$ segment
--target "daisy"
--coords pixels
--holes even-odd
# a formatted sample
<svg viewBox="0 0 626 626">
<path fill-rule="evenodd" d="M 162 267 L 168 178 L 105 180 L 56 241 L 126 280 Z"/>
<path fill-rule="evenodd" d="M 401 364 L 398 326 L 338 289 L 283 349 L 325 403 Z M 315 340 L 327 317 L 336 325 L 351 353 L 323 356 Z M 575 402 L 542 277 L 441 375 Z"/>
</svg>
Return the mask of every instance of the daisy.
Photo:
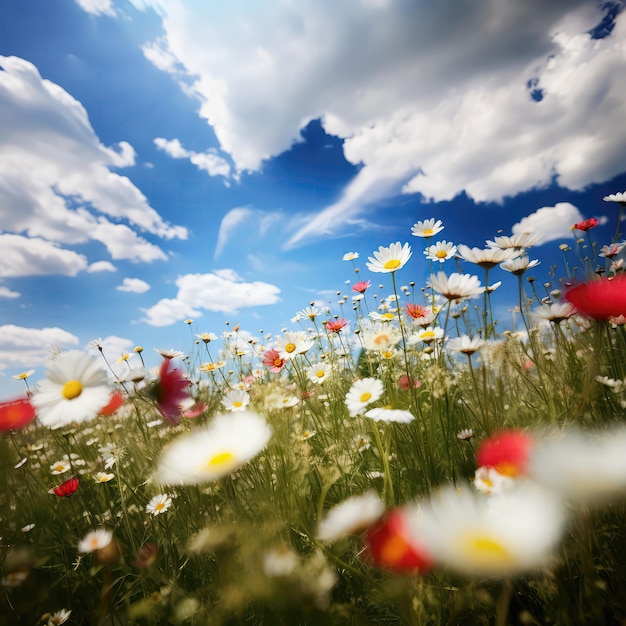
<svg viewBox="0 0 626 626">
<path fill-rule="evenodd" d="M 285 332 L 283 337 L 276 340 L 275 350 L 276 350 L 282 359 L 289 360 L 293 358 L 297 355 L 306 353 L 313 346 L 313 341 L 308 339 L 304 333 L 300 332 Z"/>
<path fill-rule="evenodd" d="M 366 406 L 380 398 L 383 393 L 383 385 L 380 380 L 372 378 L 364 378 L 354 382 L 345 399 L 345 403 L 349 411 L 350 416 L 354 417 L 360 413 Z"/>
<path fill-rule="evenodd" d="M 573 316 L 576 312 L 573 306 L 568 301 L 563 303 L 554 303 L 536 308 L 532 311 L 532 315 L 536 318 L 549 321 L 558 324 L 567 319 Z"/>
<path fill-rule="evenodd" d="M 362 294 L 371 286 L 371 281 L 367 280 L 368 281 L 358 281 L 353 284 L 351 289 L 355 292 Z"/>
<path fill-rule="evenodd" d="M 457 438 L 461 440 L 468 441 L 472 438 L 474 433 L 472 429 L 463 429 L 457 433 Z"/>
<path fill-rule="evenodd" d="M 565 513 L 561 501 L 550 493 L 531 483 L 524 482 L 497 496 L 488 498 L 467 488 L 458 489 L 451 485 L 434 494 L 429 503 L 421 505 L 422 515 L 410 519 L 410 526 L 413 538 L 427 546 L 430 554 L 436 562 L 459 573 L 471 576 L 507 576 L 534 570 L 549 563 L 554 549 L 561 539 L 564 531 Z"/>
<path fill-rule="evenodd" d="M 433 261 L 438 261 L 442 263 L 451 258 L 453 258 L 458 248 L 452 243 L 444 240 L 427 247 L 424 253 L 427 259 Z"/>
<path fill-rule="evenodd" d="M 626 192 L 619 192 L 615 194 L 611 194 L 607 196 L 603 197 L 603 200 L 609 202 L 616 202 L 622 204 L 626 204 Z"/>
<path fill-rule="evenodd" d="M 417 222 L 412 228 L 412 234 L 418 237 L 429 238 L 441 232 L 444 228 L 440 219 L 435 221 L 434 217 L 426 220 Z"/>
<path fill-rule="evenodd" d="M 480 492 L 486 494 L 498 494 L 509 488 L 514 484 L 514 480 L 509 476 L 502 474 L 492 467 L 482 466 L 476 470 L 473 481 L 473 486 Z"/>
<path fill-rule="evenodd" d="M 529 248 L 543 237 L 543 233 L 535 233 L 525 232 L 512 235 L 513 236 L 504 236 L 494 237 L 493 241 L 489 240 L 486 242 L 489 248 L 494 248 L 504 249 L 515 248 Z"/>
<path fill-rule="evenodd" d="M 321 314 L 321 310 L 316 307 L 312 305 L 298 312 L 297 316 L 301 318 L 307 318 L 313 321 Z"/>
<path fill-rule="evenodd" d="M 66 472 L 71 469 L 71 465 L 66 460 L 62 460 L 50 465 L 50 468 L 52 475 L 58 475 Z"/>
<path fill-rule="evenodd" d="M 207 344 L 218 339 L 218 337 L 216 334 L 207 332 L 202 332 L 204 333 L 196 334 L 195 336 L 206 344 Z"/>
<path fill-rule="evenodd" d="M 239 389 L 227 392 L 222 400 L 222 403 L 227 411 L 245 411 L 250 401 L 250 396 L 245 390 Z"/>
<path fill-rule="evenodd" d="M 330 319 L 326 322 L 326 331 L 329 333 L 339 333 L 344 328 L 351 323 L 344 318 L 340 318 L 336 320 Z"/>
<path fill-rule="evenodd" d="M 216 362 L 208 362 L 201 364 L 198 368 L 199 371 L 204 372 L 211 372 L 220 369 L 227 363 L 223 360 Z"/>
<path fill-rule="evenodd" d="M 407 303 L 405 306 L 405 311 L 414 323 L 420 326 L 429 326 L 434 320 L 436 316 L 430 307 L 417 304 Z"/>
<path fill-rule="evenodd" d="M 112 473 L 98 472 L 94 475 L 94 481 L 97 483 L 105 483 L 110 481 L 116 476 Z"/>
<path fill-rule="evenodd" d="M 365 414 L 365 416 L 370 418 L 377 422 L 381 421 L 388 423 L 392 422 L 401 423 L 409 423 L 415 419 L 413 415 L 409 411 L 394 409 L 387 407 L 381 407 L 368 410 Z"/>
<path fill-rule="evenodd" d="M 109 401 L 110 389 L 107 382 L 107 374 L 94 359 L 84 352 L 78 351 L 69 351 L 59 355 L 49 366 L 46 372 L 46 378 L 38 382 L 31 400 L 36 410 L 39 421 L 44 425 L 50 427 L 58 427 L 67 425 L 73 422 L 81 423 L 95 418 Z"/>
<path fill-rule="evenodd" d="M 503 270 L 507 271 L 517 276 L 521 276 L 526 271 L 536 266 L 540 263 L 538 260 L 529 260 L 529 256 L 524 254 L 516 258 L 501 263 L 500 266 Z"/>
<path fill-rule="evenodd" d="M 380 324 L 375 326 L 369 331 L 365 331 L 362 336 L 363 344 L 366 349 L 370 351 L 385 351 L 395 346 L 400 341 L 401 337 L 400 331 L 391 325 L 385 324 Z"/>
<path fill-rule="evenodd" d="M 170 349 L 159 349 L 155 348 L 154 350 L 165 359 L 169 360 L 175 358 L 183 356 L 184 352 L 176 350 Z"/>
<path fill-rule="evenodd" d="M 310 367 L 307 372 L 307 376 L 310 381 L 315 384 L 320 384 L 324 382 L 328 377 L 332 370 L 331 364 L 320 362 Z"/>
<path fill-rule="evenodd" d="M 396 313 L 388 311 L 382 314 L 375 311 L 369 313 L 369 316 L 372 320 L 382 322 L 390 322 L 396 319 Z"/>
<path fill-rule="evenodd" d="M 203 429 L 197 429 L 178 438 L 164 448 L 156 472 L 156 479 L 163 484 L 197 484 L 216 480 L 232 473 L 264 449 L 273 431 L 262 417 L 249 411 L 218 415 Z"/>
<path fill-rule="evenodd" d="M 113 538 L 113 535 L 111 531 L 102 528 L 90 532 L 78 543 L 78 551 L 82 553 L 91 553 L 102 549 L 108 546 L 111 542 Z"/>
<path fill-rule="evenodd" d="M 34 374 L 36 370 L 35 369 L 31 369 L 15 375 L 12 375 L 12 378 L 18 380 L 25 380 Z"/>
<path fill-rule="evenodd" d="M 466 335 L 465 335 L 451 339 L 446 345 L 449 350 L 455 351 L 469 356 L 473 354 L 481 348 L 484 342 L 478 335 L 472 338 Z"/>
<path fill-rule="evenodd" d="M 431 275 L 430 282 L 430 286 L 437 292 L 449 300 L 459 300 L 476 297 L 482 294 L 484 289 L 480 284 L 478 277 L 466 274 L 453 273 L 448 276 L 443 272 L 438 272 L 437 275 Z"/>
<path fill-rule="evenodd" d="M 329 511 L 319 525 L 317 535 L 318 539 L 325 541 L 334 541 L 350 535 L 360 534 L 380 518 L 384 512 L 384 505 L 379 496 L 372 490 L 358 496 L 350 497 Z"/>
<path fill-rule="evenodd" d="M 463 244 L 459 244 L 458 251 L 462 258 L 467 261 L 476 264 L 485 269 L 491 269 L 500 263 L 517 257 L 520 253 L 516 249 L 508 248 L 507 249 L 493 248 L 480 249 L 475 247 L 471 248 Z"/>
<path fill-rule="evenodd" d="M 366 265 L 370 271 L 380 273 L 392 273 L 402 268 L 408 261 L 412 255 L 410 247 L 406 242 L 403 246 L 400 242 L 396 242 L 389 245 L 388 247 L 380 246 L 378 250 L 373 253 L 375 257 L 368 257 L 369 261 Z"/>
<path fill-rule="evenodd" d="M 171 497 L 167 494 L 158 494 L 152 498 L 149 502 L 146 507 L 146 512 L 155 516 L 160 514 L 164 512 L 171 506 L 172 502 Z"/>
<path fill-rule="evenodd" d="M 347 261 L 353 261 L 359 258 L 359 253 L 357 252 L 348 252 L 343 255 L 342 260 Z"/>
<path fill-rule="evenodd" d="M 280 372 L 286 363 L 286 359 L 282 358 L 279 354 L 277 350 L 273 349 L 269 349 L 263 354 L 262 361 L 265 366 L 270 368 L 270 372 L 275 373 Z"/>
<path fill-rule="evenodd" d="M 429 344 L 435 341 L 443 338 L 444 334 L 443 328 L 439 327 L 434 327 L 430 326 L 411 336 L 409 340 L 409 344 L 414 344 L 418 342 Z"/>
<path fill-rule="evenodd" d="M 54 612 L 48 619 L 46 626 L 59 626 L 67 621 L 71 615 L 72 610 L 61 609 Z"/>
</svg>

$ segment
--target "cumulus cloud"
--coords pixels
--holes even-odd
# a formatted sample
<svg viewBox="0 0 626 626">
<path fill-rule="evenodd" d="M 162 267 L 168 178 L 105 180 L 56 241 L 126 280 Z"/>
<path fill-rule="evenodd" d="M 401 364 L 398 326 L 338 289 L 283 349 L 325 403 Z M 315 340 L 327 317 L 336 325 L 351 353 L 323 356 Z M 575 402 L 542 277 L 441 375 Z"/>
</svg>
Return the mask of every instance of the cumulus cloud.
<svg viewBox="0 0 626 626">
<path fill-rule="evenodd" d="M 0 114 L 4 123 L 0 126 L 0 190 L 3 200 L 0 210 L 0 230 L 22 238 L 11 240 L 11 246 L 24 246 L 22 257 L 31 255 L 35 244 L 41 253 L 45 240 L 49 249 L 56 248 L 55 257 L 65 266 L 72 257 L 72 267 L 80 271 L 87 267 L 85 257 L 69 250 L 67 246 L 83 244 L 93 240 L 102 242 L 113 259 L 126 259 L 136 262 L 148 262 L 168 258 L 159 247 L 138 234 L 139 230 L 162 239 L 187 238 L 187 229 L 165 222 L 130 179 L 112 170 L 135 164 L 135 150 L 125 141 L 113 147 L 103 145 L 94 132 L 84 107 L 68 93 L 53 82 L 42 78 L 34 65 L 20 58 L 0 56 Z M 11 270 L 13 275 L 25 275 L 24 267 Z M 63 268 L 60 273 L 75 274 Z"/>
<path fill-rule="evenodd" d="M 124 278 L 122 284 L 117 286 L 116 289 L 120 291 L 136 293 L 143 293 L 147 292 L 151 288 L 149 284 L 141 279 L 135 278 Z"/>
<path fill-rule="evenodd" d="M 432 3 L 308 0 L 295 3 L 269 2 L 241 11 L 239 5 L 184 4 L 178 0 L 143 0 L 140 7 L 153 7 L 161 17 L 165 34 L 144 49 L 149 59 L 179 80 L 182 88 L 200 100 L 199 114 L 212 125 L 222 150 L 230 155 L 238 171 L 260 169 L 263 161 L 284 151 L 299 139 L 299 131 L 312 119 L 321 118 L 326 132 L 343 138 L 346 158 L 361 169 L 338 201 L 308 220 L 302 219 L 287 245 L 293 247 L 312 237 L 333 233 L 381 199 L 401 191 L 436 202 L 453 198 L 463 191 L 476 202 L 502 201 L 505 197 L 550 184 L 555 178 L 561 186 L 576 190 L 621 174 L 626 157 L 626 83 L 620 79 L 626 59 L 626 14 L 619 14 L 612 35 L 595 40 L 589 32 L 602 20 L 602 8 L 585 0 L 486 0 L 442 0 Z"/>
<path fill-rule="evenodd" d="M 162 299 L 149 309 L 144 309 L 145 317 L 141 320 L 153 326 L 167 326 L 190 317 L 200 317 L 203 310 L 227 313 L 233 313 L 242 308 L 273 304 L 279 301 L 280 288 L 272 284 L 258 281 L 246 282 L 231 269 L 222 269 L 208 274 L 187 274 L 179 277 L 176 281 L 178 292 L 175 298 Z"/>
<path fill-rule="evenodd" d="M 203 153 L 199 153 L 185 149 L 178 139 L 168 140 L 161 138 L 157 138 L 153 141 L 157 147 L 176 159 L 187 159 L 200 170 L 205 172 L 211 176 L 223 176 L 227 178 L 230 176 L 231 168 L 229 163 L 214 150 L 210 149 Z"/>
<path fill-rule="evenodd" d="M 543 236 L 536 245 L 542 245 L 548 242 L 560 239 L 571 239 L 572 235 L 571 228 L 574 224 L 583 220 L 583 216 L 577 207 L 567 202 L 562 202 L 550 207 L 543 207 L 531 214 L 525 217 L 512 227 L 512 234 L 533 233 L 543 233 Z"/>
<path fill-rule="evenodd" d="M 34 367 L 45 363 L 53 348 L 70 348 L 78 344 L 78 338 L 73 334 L 58 327 L 30 328 L 10 324 L 0 325 L 0 370 L 5 370 L 13 368 L 25 368 Z"/>
<path fill-rule="evenodd" d="M 107 272 L 116 272 L 117 268 L 113 264 L 108 261 L 98 261 L 90 264 L 86 270 L 88 273 Z"/>
<path fill-rule="evenodd" d="M 0 298 L 5 298 L 12 299 L 19 298 L 21 294 L 18 292 L 13 291 L 7 287 L 5 286 L 1 286 L 0 284 Z"/>
<path fill-rule="evenodd" d="M 102 14 L 112 16 L 117 15 L 112 5 L 112 0 L 76 0 L 77 4 L 88 13 L 95 15 L 100 15 Z"/>
</svg>

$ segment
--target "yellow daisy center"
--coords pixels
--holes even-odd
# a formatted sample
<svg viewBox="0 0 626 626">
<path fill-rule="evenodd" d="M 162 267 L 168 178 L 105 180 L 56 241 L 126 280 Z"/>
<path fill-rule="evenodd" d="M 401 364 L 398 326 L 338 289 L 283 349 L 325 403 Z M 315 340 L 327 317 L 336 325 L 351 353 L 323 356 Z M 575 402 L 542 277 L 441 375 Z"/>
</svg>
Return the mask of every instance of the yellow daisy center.
<svg viewBox="0 0 626 626">
<path fill-rule="evenodd" d="M 325 371 L 323 370 L 318 370 L 316 373 L 316 377 L 319 378 L 323 378 L 325 375 Z"/>
<path fill-rule="evenodd" d="M 212 457 L 203 465 L 201 469 L 216 469 L 221 468 L 225 466 L 233 464 L 235 460 L 235 455 L 231 452 L 222 452 L 217 454 Z"/>
<path fill-rule="evenodd" d="M 422 236 L 428 237 L 433 235 L 433 229 L 427 228 L 429 229 L 424 229 L 422 234 L 424 235 Z"/>
<path fill-rule="evenodd" d="M 372 398 L 372 394 L 369 392 L 365 392 L 363 393 L 362 393 L 359 399 L 360 402 L 364 403 L 368 401 Z"/>
<path fill-rule="evenodd" d="M 56 464 L 58 465 L 54 466 L 53 471 L 59 472 L 63 472 L 65 469 L 65 465 L 61 464 Z"/>
<path fill-rule="evenodd" d="M 233 406 L 238 408 L 243 406 L 243 403 L 240 401 L 234 401 L 233 404 Z"/>
<path fill-rule="evenodd" d="M 388 343 L 389 339 L 388 335 L 384 334 L 382 334 L 375 337 L 373 342 L 375 345 L 379 345 Z"/>
<path fill-rule="evenodd" d="M 81 395 L 82 391 L 82 385 L 80 381 L 76 380 L 72 380 L 65 383 L 63 387 L 61 392 L 64 398 L 71 400 Z"/>
<path fill-rule="evenodd" d="M 424 331 L 426 332 L 422 333 L 421 338 L 423 340 L 431 340 L 435 338 L 435 333 L 432 331 Z"/>
<path fill-rule="evenodd" d="M 385 313 L 381 315 L 381 318 L 385 320 L 393 320 L 395 316 L 393 313 Z"/>
<path fill-rule="evenodd" d="M 511 563 L 513 558 L 509 551 L 497 541 L 490 537 L 479 533 L 477 534 L 470 534 L 462 539 L 462 546 L 467 555 L 481 564 L 490 565 L 506 565 Z"/>
<path fill-rule="evenodd" d="M 388 359 L 392 358 L 394 354 L 392 351 L 384 350 L 386 351 L 382 351 L 381 355 L 382 353 L 383 358 Z"/>
<path fill-rule="evenodd" d="M 90 545 L 93 551 L 99 548 L 99 541 L 97 537 L 93 537 L 90 542 Z"/>
<path fill-rule="evenodd" d="M 401 264 L 401 261 L 397 259 L 391 259 L 387 261 L 386 261 L 384 265 L 384 269 L 390 270 L 394 270 L 398 268 Z"/>
<path fill-rule="evenodd" d="M 437 258 L 442 259 L 447 257 L 447 251 L 445 250 L 438 250 L 435 255 Z"/>
<path fill-rule="evenodd" d="M 165 502 L 160 502 L 154 507 L 154 511 L 162 511 L 165 507 Z"/>
<path fill-rule="evenodd" d="M 285 352 L 290 353 L 294 352 L 296 348 L 296 345 L 293 343 L 289 343 L 285 345 Z"/>
</svg>

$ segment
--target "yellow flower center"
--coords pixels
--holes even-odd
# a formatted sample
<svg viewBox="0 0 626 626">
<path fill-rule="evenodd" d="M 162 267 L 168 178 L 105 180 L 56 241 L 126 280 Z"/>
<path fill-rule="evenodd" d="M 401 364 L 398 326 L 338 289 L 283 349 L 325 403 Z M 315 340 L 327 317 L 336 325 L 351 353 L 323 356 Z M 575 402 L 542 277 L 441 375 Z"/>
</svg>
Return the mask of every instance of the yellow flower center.
<svg viewBox="0 0 626 626">
<path fill-rule="evenodd" d="M 325 375 L 325 371 L 323 370 L 318 370 L 316 373 L 316 377 L 319 378 L 323 378 Z"/>
<path fill-rule="evenodd" d="M 393 320 L 395 317 L 396 316 L 392 313 L 385 313 L 381 315 L 381 319 L 386 320 Z"/>
<path fill-rule="evenodd" d="M 421 338 L 423 341 L 431 340 L 435 338 L 435 333 L 432 331 L 424 331 L 426 332 L 422 333 Z"/>
<path fill-rule="evenodd" d="M 437 258 L 442 259 L 447 257 L 447 251 L 445 250 L 438 250 L 435 255 Z"/>
<path fill-rule="evenodd" d="M 76 380 L 72 380 L 65 383 L 62 389 L 62 394 L 65 399 L 71 400 L 81 395 L 82 391 L 82 385 L 80 381 Z"/>
<path fill-rule="evenodd" d="M 359 399 L 360 403 L 364 403 L 368 401 L 372 398 L 372 394 L 369 392 L 366 392 L 362 393 Z"/>
<path fill-rule="evenodd" d="M 99 545 L 99 541 L 97 537 L 95 537 L 91 539 L 90 545 L 92 549 L 93 550 L 94 550 L 98 549 Z"/>
<path fill-rule="evenodd" d="M 406 551 L 407 547 L 406 541 L 400 535 L 392 535 L 383 544 L 381 552 L 381 559 L 382 563 L 391 565 L 396 564 Z"/>
<path fill-rule="evenodd" d="M 377 336 L 374 339 L 373 344 L 378 345 L 385 344 L 389 342 L 389 336 L 385 334 L 381 334 Z"/>
<path fill-rule="evenodd" d="M 386 261 L 384 265 L 384 269 L 390 270 L 394 270 L 398 268 L 401 264 L 401 261 L 397 259 L 391 259 L 387 261 Z"/>
<path fill-rule="evenodd" d="M 235 460 L 235 455 L 230 452 L 223 452 L 215 455 L 208 460 L 202 467 L 202 469 L 214 469 L 221 468 L 224 466 L 233 464 Z"/>
<path fill-rule="evenodd" d="M 154 507 L 154 511 L 162 511 L 165 507 L 165 502 L 160 502 Z"/>
<path fill-rule="evenodd" d="M 422 234 L 426 237 L 429 237 L 433 235 L 433 229 L 424 229 Z"/>
<path fill-rule="evenodd" d="M 295 351 L 296 347 L 297 346 L 293 343 L 289 343 L 285 345 L 285 350 L 287 353 L 291 353 Z"/>
<path fill-rule="evenodd" d="M 233 406 L 239 408 L 243 406 L 243 403 L 240 401 L 234 401 L 233 404 Z"/>
<path fill-rule="evenodd" d="M 53 469 L 53 471 L 59 472 L 63 472 L 65 470 L 65 466 L 62 464 L 57 464 Z"/>
<path fill-rule="evenodd" d="M 382 353 L 383 358 L 388 359 L 392 358 L 394 355 L 392 351 L 384 350 L 386 351 L 382 351 L 381 355 Z"/>
<path fill-rule="evenodd" d="M 492 538 L 479 533 L 477 534 L 470 533 L 462 539 L 462 547 L 468 557 L 474 559 L 480 564 L 490 565 L 494 566 L 510 564 L 513 560 L 512 556 L 505 547 Z"/>
</svg>

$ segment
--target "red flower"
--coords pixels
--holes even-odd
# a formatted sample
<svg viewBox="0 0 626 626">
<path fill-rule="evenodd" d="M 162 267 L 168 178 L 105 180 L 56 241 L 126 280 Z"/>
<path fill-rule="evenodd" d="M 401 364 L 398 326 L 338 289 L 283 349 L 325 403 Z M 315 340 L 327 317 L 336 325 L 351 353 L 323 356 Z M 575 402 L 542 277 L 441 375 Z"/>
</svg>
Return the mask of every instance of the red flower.
<svg viewBox="0 0 626 626">
<path fill-rule="evenodd" d="M 336 320 L 331 319 L 327 321 L 326 326 L 326 331 L 329 333 L 338 333 L 345 327 L 350 323 L 344 318 L 340 318 Z"/>
<path fill-rule="evenodd" d="M 187 389 L 189 382 L 183 375 L 182 371 L 176 368 L 169 370 L 171 359 L 164 359 L 161 366 L 159 378 L 152 388 L 152 392 L 157 404 L 158 409 L 167 420 L 174 425 L 178 424 L 180 420 L 181 408 L 184 401 L 188 398 Z"/>
<path fill-rule="evenodd" d="M 104 416 L 108 416 L 112 415 L 115 411 L 123 405 L 124 399 L 122 393 L 119 391 L 114 391 L 111 395 L 109 403 L 104 407 L 100 410 L 100 414 Z"/>
<path fill-rule="evenodd" d="M 476 453 L 477 467 L 487 466 L 492 467 L 502 474 L 514 477 L 525 473 L 529 458 L 529 454 L 534 442 L 532 436 L 519 430 L 511 430 L 498 433 L 482 441 Z"/>
<path fill-rule="evenodd" d="M 286 360 L 280 357 L 279 353 L 273 348 L 269 349 L 263 354 L 262 361 L 264 365 L 270 368 L 270 372 L 276 373 L 281 371 L 281 370 L 285 364 Z"/>
<path fill-rule="evenodd" d="M 138 568 L 145 568 L 149 567 L 155 563 L 159 555 L 159 547 L 153 543 L 147 541 L 139 550 L 133 565 Z"/>
<path fill-rule="evenodd" d="M 621 274 L 614 277 L 605 277 L 573 287 L 566 292 L 565 299 L 569 302 L 581 313 L 599 321 L 605 321 L 612 317 L 618 317 L 626 314 L 626 275 Z"/>
<path fill-rule="evenodd" d="M 35 410 L 30 401 L 26 398 L 22 398 L 16 400 L 0 403 L 0 431 L 19 430 L 35 419 Z"/>
<path fill-rule="evenodd" d="M 50 493 L 60 497 L 68 497 L 74 494 L 78 488 L 79 484 L 79 479 L 75 476 L 73 476 L 67 480 L 59 485 L 50 490 Z"/>
<path fill-rule="evenodd" d="M 573 229 L 581 231 L 587 231 L 594 228 L 599 224 L 598 219 L 592 217 L 581 222 L 577 223 L 573 226 Z"/>
<path fill-rule="evenodd" d="M 406 513 L 403 509 L 393 509 L 384 517 L 366 531 L 365 540 L 369 553 L 375 565 L 397 573 L 405 573 L 419 571 L 424 572 L 430 569 L 434 564 L 432 559 L 425 549 L 411 537 L 405 517 Z"/>
<path fill-rule="evenodd" d="M 204 413 L 207 409 L 207 404 L 202 401 L 198 401 L 182 412 L 182 415 L 187 418 L 192 419 L 197 417 Z"/>
<path fill-rule="evenodd" d="M 430 310 L 426 307 L 416 304 L 407 303 L 405 306 L 406 313 L 413 319 L 418 319 L 423 318 L 429 316 Z"/>
<path fill-rule="evenodd" d="M 399 376 L 398 384 L 399 388 L 406 391 L 412 388 L 418 389 L 417 388 L 421 387 L 421 381 L 411 377 L 411 380 L 406 374 Z"/>
<path fill-rule="evenodd" d="M 371 285 L 371 281 L 367 280 L 368 281 L 359 281 L 355 283 L 352 287 L 352 291 L 360 293 L 364 293 Z"/>
</svg>

